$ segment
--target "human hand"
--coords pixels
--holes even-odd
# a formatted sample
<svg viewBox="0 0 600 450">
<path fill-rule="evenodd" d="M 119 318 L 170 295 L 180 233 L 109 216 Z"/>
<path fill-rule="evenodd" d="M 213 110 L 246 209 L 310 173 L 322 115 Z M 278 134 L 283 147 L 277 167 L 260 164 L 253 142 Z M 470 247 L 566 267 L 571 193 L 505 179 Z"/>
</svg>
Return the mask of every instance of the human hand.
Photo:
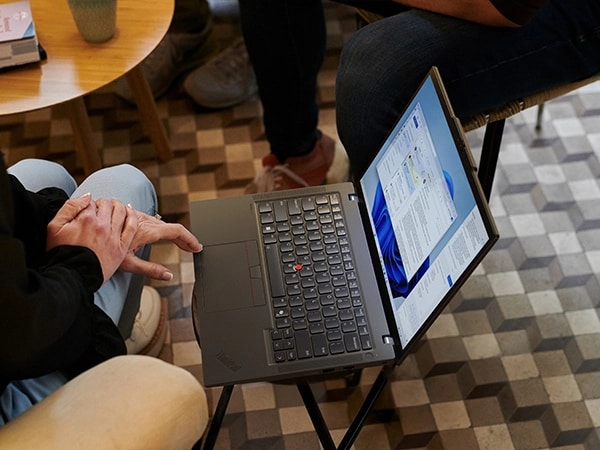
<svg viewBox="0 0 600 450">
<path fill-rule="evenodd" d="M 158 217 L 152 216 L 139 211 L 135 211 L 138 217 L 138 229 L 130 247 L 128 254 L 119 268 L 121 270 L 144 275 L 154 279 L 168 281 L 172 279 L 173 275 L 171 271 L 164 266 L 158 263 L 144 260 L 136 256 L 135 252 L 145 245 L 151 244 L 160 240 L 168 240 L 174 243 L 183 250 L 190 252 L 200 252 L 203 248 L 194 235 L 181 224 L 166 223 Z"/>
<path fill-rule="evenodd" d="M 138 216 L 132 208 L 127 207 L 117 200 L 103 199 L 93 200 L 90 194 L 86 194 L 81 197 L 70 199 L 63 205 L 47 227 L 47 251 L 61 245 L 74 245 L 86 247 L 93 251 L 99 259 L 103 274 L 104 281 L 108 280 L 120 266 L 126 256 L 138 229 Z"/>
</svg>

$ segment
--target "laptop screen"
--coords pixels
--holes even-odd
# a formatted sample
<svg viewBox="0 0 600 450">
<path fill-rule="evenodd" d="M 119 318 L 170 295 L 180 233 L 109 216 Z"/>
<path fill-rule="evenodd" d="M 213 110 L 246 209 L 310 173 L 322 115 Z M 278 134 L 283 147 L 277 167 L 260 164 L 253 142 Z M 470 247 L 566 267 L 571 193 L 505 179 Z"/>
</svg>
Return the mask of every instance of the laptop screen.
<svg viewBox="0 0 600 450">
<path fill-rule="evenodd" d="M 402 347 L 406 347 L 449 293 L 460 276 L 471 268 L 490 239 L 490 228 L 486 226 L 484 206 L 474 196 L 474 177 L 466 173 L 472 169 L 468 158 L 462 158 L 449 125 L 449 109 L 442 106 L 444 95 L 436 89 L 433 70 L 427 77 L 377 155 L 360 180 L 361 187 L 369 216 L 374 240 L 378 249 L 381 266 Z"/>
</svg>

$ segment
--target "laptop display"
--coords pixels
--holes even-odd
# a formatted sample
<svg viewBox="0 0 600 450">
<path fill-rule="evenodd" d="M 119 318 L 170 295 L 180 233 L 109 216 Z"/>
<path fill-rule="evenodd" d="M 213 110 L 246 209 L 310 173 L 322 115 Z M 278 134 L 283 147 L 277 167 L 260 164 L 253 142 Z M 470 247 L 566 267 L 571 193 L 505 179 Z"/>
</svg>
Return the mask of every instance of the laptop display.
<svg viewBox="0 0 600 450">
<path fill-rule="evenodd" d="M 453 286 L 455 282 L 488 241 L 488 235 L 481 211 L 474 195 L 472 182 L 467 175 L 448 122 L 447 112 L 440 101 L 433 78 L 428 77 L 360 181 L 364 201 L 369 214 L 370 223 L 395 321 L 402 347 L 406 347 Z"/>
</svg>

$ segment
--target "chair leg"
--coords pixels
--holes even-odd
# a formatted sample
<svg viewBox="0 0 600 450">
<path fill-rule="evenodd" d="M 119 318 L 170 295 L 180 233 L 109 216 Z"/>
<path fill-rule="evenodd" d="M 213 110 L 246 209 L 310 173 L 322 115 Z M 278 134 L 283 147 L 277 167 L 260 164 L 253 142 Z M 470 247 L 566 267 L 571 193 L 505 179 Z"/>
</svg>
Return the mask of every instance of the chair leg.
<svg viewBox="0 0 600 450">
<path fill-rule="evenodd" d="M 505 118 L 497 121 L 488 123 L 486 127 L 481 153 L 478 176 L 485 197 L 489 201 L 493 184 L 502 138 L 505 122 Z"/>
<path fill-rule="evenodd" d="M 539 103 L 537 111 L 537 115 L 535 129 L 537 131 L 541 130 L 542 126 L 542 120 L 544 107 L 544 103 Z"/>
</svg>

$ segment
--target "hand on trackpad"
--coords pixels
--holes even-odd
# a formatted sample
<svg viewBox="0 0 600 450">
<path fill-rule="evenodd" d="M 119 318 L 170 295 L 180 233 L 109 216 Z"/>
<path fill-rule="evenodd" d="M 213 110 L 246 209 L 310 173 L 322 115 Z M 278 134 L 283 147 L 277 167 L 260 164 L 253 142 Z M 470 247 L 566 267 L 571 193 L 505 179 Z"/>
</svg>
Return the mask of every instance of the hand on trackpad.
<svg viewBox="0 0 600 450">
<path fill-rule="evenodd" d="M 204 246 L 203 251 L 194 255 L 196 268 L 196 281 L 198 285 L 196 291 L 198 293 L 206 311 L 213 312 L 241 309 L 265 304 L 265 293 L 257 242 L 253 240 L 226 244 Z"/>
</svg>

